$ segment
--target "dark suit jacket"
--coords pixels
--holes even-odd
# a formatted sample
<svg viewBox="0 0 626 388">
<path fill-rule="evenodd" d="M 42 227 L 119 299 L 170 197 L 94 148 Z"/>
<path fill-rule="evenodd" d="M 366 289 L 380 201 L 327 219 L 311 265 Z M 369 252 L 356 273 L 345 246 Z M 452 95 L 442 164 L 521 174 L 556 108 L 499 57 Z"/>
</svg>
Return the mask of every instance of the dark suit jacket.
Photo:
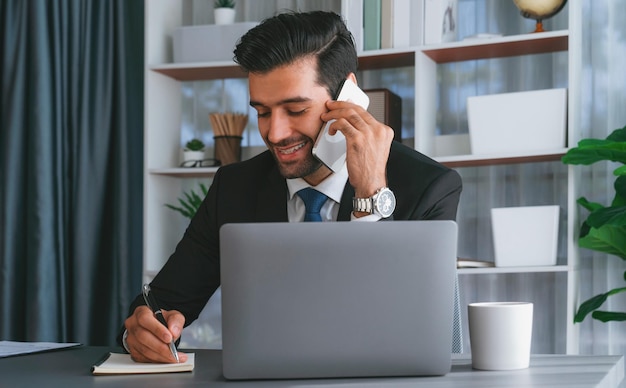
<svg viewBox="0 0 626 388">
<path fill-rule="evenodd" d="M 272 155 L 267 151 L 250 160 L 221 167 L 216 174 L 206 197 L 171 257 L 150 284 L 162 307 L 167 310 L 176 309 L 185 315 L 187 325 L 196 319 L 210 297 L 220 284 L 219 227 L 226 223 L 263 222 L 288 222 L 287 207 L 288 191 L 285 179 L 280 175 Z M 399 143 L 393 142 L 387 168 L 388 185 L 396 196 L 397 204 L 393 217 L 397 220 L 454 220 L 462 187 L 460 176 L 454 171 Z M 354 190 L 347 181 L 339 208 L 338 221 L 350 221 Z M 140 296 L 131 305 L 130 313 L 144 302 Z"/>
</svg>

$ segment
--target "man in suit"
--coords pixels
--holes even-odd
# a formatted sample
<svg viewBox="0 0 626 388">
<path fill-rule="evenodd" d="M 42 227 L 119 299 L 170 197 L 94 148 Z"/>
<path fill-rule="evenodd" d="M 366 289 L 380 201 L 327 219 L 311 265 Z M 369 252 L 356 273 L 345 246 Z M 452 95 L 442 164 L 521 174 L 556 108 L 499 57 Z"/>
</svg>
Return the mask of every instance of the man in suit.
<svg viewBox="0 0 626 388">
<path fill-rule="evenodd" d="M 393 141 L 393 129 L 375 120 L 367 111 L 352 103 L 332 100 L 346 78 L 356 82 L 357 56 L 352 37 L 338 14 L 323 12 L 306 13 L 285 13 L 268 19 L 244 35 L 235 49 L 235 60 L 248 74 L 251 106 L 257 110 L 259 131 L 268 147 L 267 151 L 249 160 L 225 166 L 218 170 L 206 197 L 171 257 L 151 283 L 151 287 L 161 304 L 168 327 L 161 326 L 139 296 L 132 305 L 129 318 L 125 322 L 124 345 L 135 361 L 175 362 L 168 347 L 170 341 L 179 337 L 183 327 L 195 320 L 208 300 L 220 284 L 219 227 L 226 223 L 257 222 L 301 222 L 305 217 L 306 205 L 297 192 L 309 186 L 326 195 L 318 217 L 323 221 L 354 221 L 455 219 L 461 188 L 460 175 L 416 151 Z M 345 167 L 334 173 L 311 153 L 319 129 L 329 120 L 336 120 L 330 127 L 331 134 L 341 131 L 346 139 L 347 151 Z M 387 208 L 376 207 L 376 199 L 383 195 L 387 196 Z M 180 354 L 181 362 L 187 358 Z"/>
</svg>

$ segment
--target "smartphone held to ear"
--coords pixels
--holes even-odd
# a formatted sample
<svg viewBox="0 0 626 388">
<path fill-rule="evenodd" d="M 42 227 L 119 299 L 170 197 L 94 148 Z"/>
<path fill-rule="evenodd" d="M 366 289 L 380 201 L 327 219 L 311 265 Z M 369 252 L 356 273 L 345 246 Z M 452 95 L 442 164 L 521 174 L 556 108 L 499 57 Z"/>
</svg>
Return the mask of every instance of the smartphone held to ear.
<svg viewBox="0 0 626 388">
<path fill-rule="evenodd" d="M 344 135 L 338 130 L 335 135 L 330 136 L 328 132 L 330 125 L 336 120 L 329 120 L 321 129 L 312 150 L 313 155 L 315 156 L 323 163 L 334 172 L 340 170 L 345 162 L 346 156 L 346 141 Z M 341 89 L 336 99 L 338 101 L 348 101 L 358 105 L 366 109 L 369 105 L 369 98 L 352 80 L 346 79 L 343 84 Z"/>
</svg>

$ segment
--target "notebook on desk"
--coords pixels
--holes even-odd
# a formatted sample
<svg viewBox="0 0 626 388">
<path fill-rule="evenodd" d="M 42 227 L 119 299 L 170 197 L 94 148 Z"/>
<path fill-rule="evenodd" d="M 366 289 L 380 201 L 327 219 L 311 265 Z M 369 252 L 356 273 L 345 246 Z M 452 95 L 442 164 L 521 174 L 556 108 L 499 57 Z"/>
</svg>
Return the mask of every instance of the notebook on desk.
<svg viewBox="0 0 626 388">
<path fill-rule="evenodd" d="M 455 269 L 456 265 L 457 225 L 452 221 L 395 221 L 387 222 L 280 223 L 246 224 L 226 224 L 220 230 L 221 260 L 223 373 L 227 379 L 259 379 L 443 375 L 450 371 Z"/>
</svg>

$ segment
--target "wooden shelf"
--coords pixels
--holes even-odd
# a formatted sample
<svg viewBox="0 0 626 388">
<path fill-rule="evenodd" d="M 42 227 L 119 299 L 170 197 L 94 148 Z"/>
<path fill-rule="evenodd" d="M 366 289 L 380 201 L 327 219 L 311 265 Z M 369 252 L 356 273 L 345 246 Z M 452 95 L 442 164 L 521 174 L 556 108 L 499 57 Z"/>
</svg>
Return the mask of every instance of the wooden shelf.
<svg viewBox="0 0 626 388">
<path fill-rule="evenodd" d="M 359 70 L 373 70 L 415 66 L 415 53 L 420 51 L 438 63 L 443 63 L 472 60 L 564 51 L 568 49 L 568 30 L 559 31 L 527 34 L 485 39 L 475 39 L 430 46 L 413 47 L 409 48 L 365 51 L 359 53 Z M 220 61 L 218 62 L 174 63 L 151 66 L 151 70 L 180 81 L 211 80 L 229 78 L 245 78 L 246 74 L 237 64 L 231 61 Z"/>
<path fill-rule="evenodd" d="M 527 163 L 553 161 L 559 161 L 563 155 L 567 152 L 566 148 L 556 150 L 551 150 L 544 152 L 529 154 L 528 153 L 516 155 L 466 155 L 439 157 L 435 158 L 437 161 L 451 168 L 460 167 L 474 167 L 495 165 Z"/>
<path fill-rule="evenodd" d="M 160 73 L 179 81 L 214 80 L 228 78 L 245 78 L 247 75 L 237 64 L 231 61 L 223 61 L 221 62 L 209 62 L 187 63 L 181 63 L 157 65 L 151 67 L 152 71 Z"/>
<path fill-rule="evenodd" d="M 391 49 L 366 51 L 359 53 L 359 70 L 370 70 L 385 69 L 403 67 L 410 67 L 415 65 L 415 48 L 408 48 L 406 49 Z"/>
<path fill-rule="evenodd" d="M 248 75 L 237 64 L 231 61 L 222 61 L 220 62 L 174 63 L 150 66 L 152 71 L 163 74 L 171 78 L 182 81 L 211 80 L 229 78 L 244 78 Z M 415 60 L 415 53 L 414 49 L 397 50 L 392 49 L 388 50 L 377 50 L 369 52 L 364 52 L 359 54 L 359 70 L 368 70 L 414 66 Z"/>
<path fill-rule="evenodd" d="M 439 45 L 431 47 L 423 47 L 421 51 L 437 63 L 446 63 L 473 60 L 497 58 L 564 51 L 568 50 L 568 38 L 569 34 L 567 30 L 550 32 L 535 33 L 509 36 L 485 39 L 473 39 Z"/>
</svg>

